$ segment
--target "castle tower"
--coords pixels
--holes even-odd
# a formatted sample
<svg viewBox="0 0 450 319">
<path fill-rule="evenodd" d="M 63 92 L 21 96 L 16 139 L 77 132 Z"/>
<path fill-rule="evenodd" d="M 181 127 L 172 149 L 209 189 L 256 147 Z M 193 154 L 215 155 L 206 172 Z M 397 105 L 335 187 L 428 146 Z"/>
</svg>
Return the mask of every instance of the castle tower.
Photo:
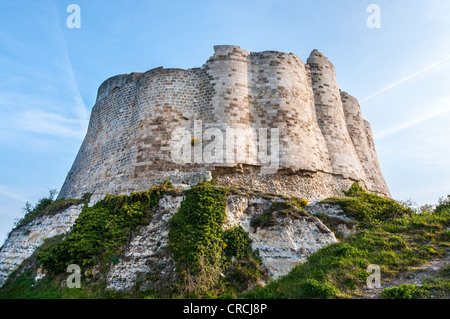
<svg viewBox="0 0 450 319">
<path fill-rule="evenodd" d="M 309 79 L 309 71 L 301 59 L 294 55 L 275 51 L 266 51 L 250 54 L 249 72 L 251 76 L 249 85 L 251 90 L 250 101 L 250 107 L 253 125 L 257 127 L 265 127 L 269 126 L 279 128 L 280 132 L 280 163 L 282 167 L 290 168 L 296 170 L 303 170 L 332 172 L 331 164 L 326 144 L 317 123 L 311 85 Z"/>
<path fill-rule="evenodd" d="M 58 196 L 73 197 L 80 197 L 82 194 L 92 192 L 93 189 L 104 189 L 104 180 L 108 180 L 110 185 L 125 185 L 133 174 L 133 156 L 129 156 L 136 150 L 133 145 L 134 107 L 136 101 L 135 96 L 138 80 L 143 75 L 139 73 L 113 76 L 101 84 L 98 90 L 96 103 L 92 109 L 87 133 L 79 151 Z M 127 144 L 127 150 L 121 148 Z"/>
<path fill-rule="evenodd" d="M 357 99 L 345 92 L 341 92 L 341 97 L 348 130 L 354 146 L 367 178 L 368 188 L 371 189 L 376 189 L 381 192 L 388 192 L 386 184 L 382 176 L 375 150 L 370 127 L 367 122 L 364 121 L 359 104 Z"/>
<path fill-rule="evenodd" d="M 368 188 L 371 190 L 385 195 L 390 198 L 391 196 L 389 189 L 381 172 L 381 169 L 379 165 L 378 157 L 376 151 L 374 140 L 370 124 L 368 121 L 364 120 L 364 124 L 366 136 L 368 142 L 369 150 L 370 157 L 374 167 L 373 179 L 373 183 L 372 188 Z"/>
<path fill-rule="evenodd" d="M 85 193 L 93 193 L 99 197 L 107 193 L 118 194 L 145 190 L 169 178 L 173 184 L 186 187 L 213 175 L 220 184 L 255 189 L 311 199 L 339 195 L 355 181 L 360 181 L 368 190 L 391 196 L 381 173 L 369 124 L 363 120 L 357 100 L 339 90 L 333 65 L 317 50 L 312 52 L 307 64 L 293 54 L 273 51 L 249 52 L 237 46 L 214 46 L 214 54 L 201 68 L 183 69 L 156 68 L 143 73 L 124 74 L 108 78 L 99 88 L 96 102 L 92 110 L 87 134 L 59 194 L 59 198 L 79 198 Z M 189 137 L 182 140 L 192 160 L 184 162 L 176 162 L 172 156 L 174 132 L 180 129 Z M 278 157 L 274 172 L 263 171 L 265 164 L 261 159 L 260 129 L 267 132 L 266 150 Z M 219 156 L 211 161 L 205 160 L 205 150 L 221 138 L 224 143 L 217 148 L 223 148 L 223 159 Z M 199 143 L 192 143 L 191 137 L 201 138 Z M 228 136 L 235 137 L 230 148 Z"/>
<path fill-rule="evenodd" d="M 204 130 L 210 126 L 219 127 L 224 134 L 224 139 L 228 144 L 224 143 L 224 158 L 223 163 L 217 163 L 218 166 L 234 166 L 239 162 L 247 164 L 257 165 L 256 143 L 256 139 L 250 127 L 250 121 L 248 71 L 248 65 L 247 57 L 251 53 L 237 46 L 229 45 L 218 45 L 214 47 L 214 54 L 204 65 L 211 80 L 213 87 L 213 93 L 210 105 L 206 106 L 212 110 L 202 119 L 205 124 Z M 243 142 L 247 144 L 244 152 L 239 152 L 235 145 L 240 142 Z"/>
<path fill-rule="evenodd" d="M 318 123 L 326 142 L 331 160 L 333 173 L 358 180 L 365 180 L 365 174 L 357 155 L 351 139 L 348 133 L 338 84 L 334 66 L 323 54 L 314 49 L 307 61 L 311 71 L 311 81 L 314 94 L 315 106 Z"/>
</svg>

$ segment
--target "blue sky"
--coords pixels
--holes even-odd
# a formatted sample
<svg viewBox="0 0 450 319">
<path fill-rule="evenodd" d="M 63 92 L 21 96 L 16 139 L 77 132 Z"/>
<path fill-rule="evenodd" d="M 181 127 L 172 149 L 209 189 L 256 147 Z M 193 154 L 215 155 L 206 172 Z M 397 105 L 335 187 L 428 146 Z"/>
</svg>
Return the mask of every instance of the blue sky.
<svg viewBox="0 0 450 319">
<path fill-rule="evenodd" d="M 335 65 L 341 89 L 358 98 L 365 118 L 371 123 L 382 171 L 394 198 L 401 200 L 411 199 L 418 204 L 437 203 L 438 199 L 450 193 L 450 7 L 450 0 L 392 0 L 388 1 L 340 0 L 283 1 L 278 0 L 138 1 L 17 0 L 0 2 L 0 207 L 0 243 L 12 227 L 15 219 L 24 215 L 21 209 L 27 200 L 34 204 L 40 198 L 47 195 L 50 188 L 60 188 L 74 160 L 86 131 L 90 112 L 95 100 L 98 87 L 106 78 L 120 73 L 143 72 L 158 66 L 183 68 L 200 67 L 213 53 L 213 46 L 219 44 L 234 44 L 250 51 L 274 50 L 294 53 L 305 62 L 313 48 L 323 52 Z M 66 7 L 73 2 L 81 7 L 81 29 L 68 29 Z M 366 22 L 370 14 L 365 10 L 372 2 L 381 8 L 381 29 L 368 29 Z"/>
</svg>

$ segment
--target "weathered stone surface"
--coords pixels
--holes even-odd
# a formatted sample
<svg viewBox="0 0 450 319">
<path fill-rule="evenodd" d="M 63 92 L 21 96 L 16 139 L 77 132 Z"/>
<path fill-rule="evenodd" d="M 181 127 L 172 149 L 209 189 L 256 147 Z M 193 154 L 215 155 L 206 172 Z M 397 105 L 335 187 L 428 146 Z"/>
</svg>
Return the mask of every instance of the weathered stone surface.
<svg viewBox="0 0 450 319">
<path fill-rule="evenodd" d="M 250 224 L 251 219 L 255 216 L 262 213 L 269 208 L 274 200 L 265 199 L 261 197 L 229 196 L 227 210 L 227 221 L 224 227 L 231 227 L 239 225 L 248 232 L 253 242 L 252 248 L 259 251 L 263 264 L 268 270 L 271 277 L 276 278 L 286 274 L 297 264 L 305 261 L 309 255 L 323 247 L 338 242 L 334 235 L 318 218 L 311 216 L 304 216 L 299 218 L 281 217 L 277 218 L 275 225 L 268 227 L 258 228 L 256 231 Z"/>
<path fill-rule="evenodd" d="M 322 54 L 314 49 L 306 64 L 294 54 L 273 51 L 249 52 L 237 46 L 221 45 L 214 47 L 214 54 L 202 67 L 184 70 L 157 68 L 146 72 L 118 75 L 106 80 L 99 88 L 96 103 L 92 110 L 88 131 L 73 165 L 59 194 L 60 198 L 80 198 L 84 193 L 105 194 L 119 194 L 145 190 L 170 178 L 173 184 L 190 186 L 205 178 L 218 175 L 226 168 L 235 168 L 245 165 L 260 169 L 267 165 L 258 155 L 262 145 L 256 136 L 260 129 L 279 128 L 279 138 L 274 140 L 272 147 L 280 149 L 275 155 L 279 161 L 276 173 L 256 179 L 254 184 L 262 190 L 274 189 L 310 200 L 316 197 L 336 195 L 337 190 L 357 180 L 370 191 L 390 196 L 379 167 L 369 124 L 363 120 L 358 102 L 344 93 L 340 93 L 333 64 Z M 178 129 L 187 130 L 191 136 L 197 138 L 199 142 L 193 146 L 189 163 L 180 164 L 172 158 L 173 138 Z M 206 129 L 215 129 L 224 141 L 222 155 L 206 161 L 203 155 L 217 135 L 206 135 Z M 224 185 L 239 185 L 243 182 L 237 170 L 221 180 Z M 236 143 L 244 147 L 239 150 L 226 143 L 231 135 L 231 129 L 237 130 Z M 294 172 L 286 185 L 277 185 L 285 176 L 285 171 Z"/>
<path fill-rule="evenodd" d="M 343 220 L 349 221 L 354 220 L 346 216 L 344 212 L 340 206 L 335 204 L 321 203 L 319 203 L 321 202 L 306 206 L 306 210 L 310 213 L 314 215 L 320 214 L 324 214 L 328 216 L 342 219 Z"/>
<path fill-rule="evenodd" d="M 376 192 L 385 193 L 388 188 L 380 172 L 381 172 L 379 165 L 371 130 L 370 125 L 363 119 L 358 100 L 345 92 L 340 92 L 348 131 L 360 162 L 364 171 L 366 177 L 365 181 L 367 184 L 368 188 Z M 389 193 L 385 194 L 390 197 Z"/>
<path fill-rule="evenodd" d="M 43 244 L 44 239 L 69 232 L 78 216 L 81 212 L 83 205 L 73 206 L 58 214 L 54 215 L 46 215 L 39 217 L 31 222 L 15 230 L 9 235 L 4 244 L 0 249 L 0 286 L 2 285 L 10 273 L 18 267 L 26 258 L 30 257 L 37 247 Z"/>
<path fill-rule="evenodd" d="M 150 224 L 146 226 L 138 228 L 135 232 L 131 241 L 128 245 L 126 251 L 120 261 L 111 267 L 107 275 L 107 288 L 119 291 L 129 291 L 135 286 L 137 282 L 142 282 L 140 289 L 154 288 L 155 290 L 167 288 L 173 281 L 175 277 L 175 265 L 168 244 L 168 234 L 169 232 L 168 221 L 178 209 L 182 200 L 182 196 L 174 197 L 165 195 L 160 201 L 156 208 Z"/>
<path fill-rule="evenodd" d="M 275 278 L 288 273 L 295 265 L 306 260 L 310 254 L 325 246 L 337 242 L 334 235 L 318 218 L 311 216 L 305 216 L 297 218 L 285 217 L 278 217 L 274 226 L 259 228 L 255 231 L 250 225 L 250 221 L 253 217 L 266 211 L 274 201 L 281 201 L 280 197 L 268 198 L 257 195 L 242 194 L 240 195 L 228 195 L 227 199 L 226 218 L 224 229 L 239 225 L 248 232 L 253 242 L 252 248 L 259 251 L 264 267 L 268 269 L 270 276 Z M 111 265 L 106 275 L 107 281 L 107 288 L 118 291 L 129 291 L 133 289 L 144 289 L 165 290 L 175 279 L 175 264 L 168 245 L 169 220 L 179 208 L 183 198 L 179 195 L 164 195 L 155 208 L 151 222 L 146 226 L 142 226 L 135 230 L 120 259 L 117 263 Z M 43 243 L 43 239 L 68 232 L 71 228 L 81 211 L 82 205 L 70 208 L 56 215 L 50 216 L 43 216 L 11 233 L 0 252 L 0 280 L 2 285 L 9 273 L 33 253 L 36 248 Z M 42 279 L 46 274 L 39 271 L 36 280 Z"/>
<path fill-rule="evenodd" d="M 338 224 L 336 228 L 336 234 L 342 234 L 342 236 L 347 237 L 354 234 L 358 233 L 357 224 L 356 220 L 347 216 L 339 205 L 333 204 L 324 203 L 316 202 L 318 203 L 311 204 L 306 207 L 307 212 L 314 215 L 321 214 L 334 218 Z"/>
</svg>

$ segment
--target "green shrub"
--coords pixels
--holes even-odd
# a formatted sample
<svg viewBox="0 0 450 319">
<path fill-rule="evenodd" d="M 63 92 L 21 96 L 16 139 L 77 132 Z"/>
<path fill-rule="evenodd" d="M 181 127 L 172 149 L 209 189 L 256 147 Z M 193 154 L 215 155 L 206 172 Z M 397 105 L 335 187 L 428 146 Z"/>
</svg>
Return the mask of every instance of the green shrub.
<svg viewBox="0 0 450 319">
<path fill-rule="evenodd" d="M 259 214 L 253 217 L 250 221 L 250 226 L 256 230 L 258 228 L 269 227 L 275 225 L 276 222 L 276 218 L 274 213 L 270 211 L 268 211 L 261 214 Z"/>
<path fill-rule="evenodd" d="M 246 257 L 227 264 L 224 270 L 225 277 L 224 280 L 226 287 L 228 291 L 232 291 L 238 293 L 242 292 L 248 289 L 252 284 L 256 284 L 260 279 L 264 279 L 267 275 L 266 271 L 262 269 L 260 260 L 253 254 L 246 255 Z"/>
<path fill-rule="evenodd" d="M 440 198 L 438 204 L 435 209 L 435 213 L 448 212 L 450 212 L 450 195 L 447 195 L 447 198 Z"/>
<path fill-rule="evenodd" d="M 25 205 L 22 209 L 25 213 L 23 217 L 15 222 L 15 226 L 13 230 L 25 225 L 29 223 L 38 217 L 43 215 L 48 207 L 54 203 L 57 193 L 57 189 L 50 189 L 47 197 L 42 198 L 37 202 L 35 206 L 28 202 L 27 201 Z"/>
<path fill-rule="evenodd" d="M 427 294 L 427 290 L 423 288 L 416 285 L 409 284 L 405 284 L 403 285 L 384 289 L 382 293 L 383 297 L 390 299 L 417 299 L 425 297 Z"/>
<path fill-rule="evenodd" d="M 305 199 L 300 200 L 295 197 L 285 198 L 282 200 L 276 200 L 271 203 L 270 207 L 260 214 L 253 216 L 250 221 L 250 225 L 255 231 L 259 228 L 270 227 L 275 225 L 278 217 L 301 218 L 301 216 L 310 216 L 304 208 L 308 203 Z"/>
<path fill-rule="evenodd" d="M 222 237 L 222 225 L 225 218 L 226 197 L 223 189 L 214 186 L 206 182 L 203 182 L 186 191 L 185 196 L 180 208 L 174 215 L 170 221 L 169 242 L 179 269 L 189 269 L 192 274 L 199 273 L 202 262 L 215 263 L 220 256 L 223 244 Z"/>
<path fill-rule="evenodd" d="M 261 266 L 261 262 L 258 251 L 253 251 L 251 245 L 252 242 L 247 232 L 240 226 L 237 226 L 224 231 L 223 237 L 225 245 L 224 252 L 225 259 L 224 264 L 225 282 L 228 288 L 237 292 L 241 292 L 248 289 L 251 285 L 256 283 L 267 276 L 267 272 Z"/>
<path fill-rule="evenodd" d="M 326 203 L 337 204 L 343 209 L 347 216 L 355 219 L 360 222 L 360 226 L 368 228 L 379 225 L 383 221 L 392 220 L 413 214 L 415 212 L 410 208 L 406 207 L 398 202 L 394 200 L 386 198 L 367 192 L 355 182 L 348 191 L 345 191 L 346 197 L 332 197 L 321 202 Z"/>
<path fill-rule="evenodd" d="M 299 199 L 296 197 L 291 197 L 291 201 L 297 208 L 302 209 L 308 205 L 308 201 L 305 199 Z"/>
<path fill-rule="evenodd" d="M 359 184 L 358 182 L 354 182 L 348 190 L 343 190 L 344 195 L 350 197 L 356 197 L 365 194 L 366 192 Z"/>
<path fill-rule="evenodd" d="M 336 297 L 337 294 L 339 294 L 339 289 L 331 284 L 326 282 L 320 282 L 315 279 L 308 279 L 301 285 L 302 291 L 302 297 L 309 299 L 315 298 L 326 299 Z"/>
<path fill-rule="evenodd" d="M 153 188 L 145 192 L 133 193 L 129 196 L 124 195 L 118 196 L 106 195 L 104 199 L 91 207 L 85 206 L 76 221 L 71 231 L 64 240 L 41 251 L 36 257 L 42 264 L 45 269 L 54 274 L 64 272 L 69 264 L 77 264 L 83 268 L 89 268 L 101 262 L 105 267 L 115 260 L 120 251 L 120 247 L 125 244 L 130 234 L 138 225 L 147 224 L 151 217 L 151 210 L 158 202 L 165 190 L 169 186 L 167 182 L 162 186 Z"/>
<path fill-rule="evenodd" d="M 217 186 L 212 182 L 203 181 L 185 192 L 185 196 L 178 211 L 174 215 L 169 223 L 169 242 L 174 258 L 179 281 L 178 288 L 181 295 L 191 297 L 209 297 L 226 293 L 236 293 L 246 289 L 253 283 L 257 282 L 265 273 L 261 267 L 259 257 L 251 248 L 251 241 L 248 234 L 242 227 L 238 226 L 227 230 L 222 230 L 226 215 L 226 195 L 230 188 Z"/>
<path fill-rule="evenodd" d="M 223 239 L 225 246 L 224 253 L 227 258 L 237 257 L 238 259 L 247 257 L 251 252 L 251 240 L 248 233 L 240 226 L 236 226 L 223 232 Z"/>
</svg>

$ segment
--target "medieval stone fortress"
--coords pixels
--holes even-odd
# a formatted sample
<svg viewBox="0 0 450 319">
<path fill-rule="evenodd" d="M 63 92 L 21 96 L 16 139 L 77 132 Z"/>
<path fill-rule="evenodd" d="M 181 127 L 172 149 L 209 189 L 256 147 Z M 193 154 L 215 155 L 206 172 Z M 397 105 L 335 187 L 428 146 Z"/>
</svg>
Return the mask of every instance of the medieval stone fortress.
<svg viewBox="0 0 450 319">
<path fill-rule="evenodd" d="M 87 134 L 59 194 L 62 203 L 67 202 L 57 213 L 44 213 L 31 221 L 12 230 L 0 251 L 0 288 L 15 270 L 28 260 L 47 239 L 70 234 L 77 220 L 90 214 L 110 195 L 129 195 L 133 192 L 144 192 L 169 180 L 174 191 L 163 195 L 153 207 L 151 220 L 132 232 L 120 255 L 104 274 L 93 271 L 106 280 L 106 288 L 118 291 L 133 291 L 139 281 L 140 289 L 168 289 L 176 277 L 176 266 L 169 243 L 170 221 L 180 208 L 190 187 L 204 180 L 214 179 L 218 187 L 240 190 L 226 194 L 224 230 L 239 226 L 251 239 L 252 248 L 259 252 L 262 264 L 272 279 L 283 276 L 313 253 L 338 241 L 334 233 L 315 214 L 325 214 L 341 221 L 336 232 L 348 236 L 357 230 L 347 225 L 348 221 L 339 206 L 321 203 L 321 199 L 340 195 L 355 182 L 371 192 L 390 198 L 390 194 L 380 170 L 370 126 L 363 118 L 358 100 L 339 89 L 333 64 L 315 49 L 305 63 L 295 55 L 272 51 L 253 53 L 231 45 L 214 46 L 214 54 L 201 68 L 175 69 L 156 68 L 146 72 L 114 76 L 101 84 L 91 116 Z M 291 205 L 292 198 L 303 199 L 306 211 L 292 219 L 283 207 L 303 211 Z M 255 222 L 267 217 L 268 212 L 279 217 L 263 227 L 255 226 Z M 46 272 L 40 268 L 32 273 L 36 282 L 47 276 Z M 148 274 L 154 274 L 159 280 L 148 280 Z"/>
<path fill-rule="evenodd" d="M 315 49 L 305 63 L 295 55 L 274 51 L 250 52 L 233 45 L 219 45 L 214 47 L 214 54 L 201 68 L 183 69 L 167 69 L 160 67 L 146 72 L 117 75 L 106 80 L 99 88 L 96 103 L 92 110 L 88 131 L 73 165 L 59 194 L 59 198 L 78 198 L 87 193 L 92 193 L 100 198 L 106 194 L 118 194 L 145 190 L 152 186 L 161 184 L 168 177 L 174 185 L 192 185 L 203 179 L 216 178 L 219 184 L 260 190 L 311 199 L 339 195 L 355 181 L 370 191 L 391 197 L 381 172 L 369 123 L 364 120 L 357 100 L 339 89 L 334 65 L 321 53 Z M 256 132 L 263 128 L 269 133 L 277 129 L 277 139 L 273 139 L 266 152 L 276 155 L 276 169 L 270 174 L 261 174 L 262 162 L 256 151 L 262 145 L 255 139 L 243 139 L 245 147 L 232 156 L 233 161 L 225 161 L 216 156 L 213 161 L 194 160 L 210 142 L 218 138 L 201 133 L 210 128 L 221 131 L 226 138 L 231 129 L 241 132 Z M 181 128 L 192 134 L 193 161 L 181 163 L 173 159 L 174 133 Z M 216 153 L 226 157 L 236 150 L 232 147 Z M 198 136 L 202 143 L 194 143 Z"/>
</svg>

